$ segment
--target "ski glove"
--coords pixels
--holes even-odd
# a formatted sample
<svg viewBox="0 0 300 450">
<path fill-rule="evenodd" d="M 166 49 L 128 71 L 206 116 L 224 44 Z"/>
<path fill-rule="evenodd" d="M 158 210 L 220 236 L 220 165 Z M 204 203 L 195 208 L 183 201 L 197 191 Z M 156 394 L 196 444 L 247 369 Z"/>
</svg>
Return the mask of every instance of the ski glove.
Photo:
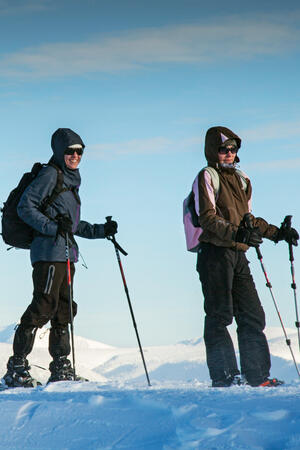
<svg viewBox="0 0 300 450">
<path fill-rule="evenodd" d="M 238 229 L 235 237 L 235 241 L 238 242 L 243 243 L 249 246 L 253 247 L 257 247 L 263 242 L 262 239 L 262 235 L 258 227 L 251 228 L 247 228 L 242 225 L 240 225 Z"/>
<path fill-rule="evenodd" d="M 57 225 L 58 223 L 57 236 L 59 233 L 62 237 L 66 237 L 66 233 L 71 234 L 72 234 L 72 221 L 69 216 L 65 215 L 63 215 L 57 217 Z"/>
<path fill-rule="evenodd" d="M 296 229 L 292 228 L 289 228 L 282 226 L 281 227 L 277 232 L 274 237 L 274 242 L 277 243 L 280 241 L 285 240 L 286 242 L 295 246 L 298 246 L 299 235 Z"/>
<path fill-rule="evenodd" d="M 117 231 L 118 225 L 116 221 L 111 220 L 111 221 L 106 222 L 104 225 L 104 229 L 105 237 L 112 236 L 117 233 Z"/>
</svg>

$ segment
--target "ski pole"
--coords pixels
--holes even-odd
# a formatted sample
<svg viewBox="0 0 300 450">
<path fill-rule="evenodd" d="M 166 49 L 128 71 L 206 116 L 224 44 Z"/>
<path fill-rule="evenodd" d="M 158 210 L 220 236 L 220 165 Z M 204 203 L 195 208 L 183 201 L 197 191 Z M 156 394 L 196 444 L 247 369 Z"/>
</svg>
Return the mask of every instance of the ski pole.
<svg viewBox="0 0 300 450">
<path fill-rule="evenodd" d="M 74 328 L 73 324 L 74 320 L 73 311 L 73 304 L 72 306 L 73 298 L 72 288 L 71 271 L 70 263 L 69 250 L 69 235 L 67 232 L 65 240 L 66 244 L 65 251 L 66 251 L 67 269 L 67 278 L 69 293 L 69 309 L 70 323 L 71 335 L 72 353 L 73 371 L 73 375 L 74 381 L 76 380 L 75 359 L 74 335 Z"/>
<path fill-rule="evenodd" d="M 275 308 L 285 337 L 286 343 L 290 350 L 291 355 L 294 362 L 297 373 L 300 379 L 300 374 L 298 366 L 296 362 L 294 354 L 291 345 L 291 341 L 288 337 L 282 320 L 276 300 L 272 290 L 272 286 L 270 281 L 269 280 L 265 267 L 262 260 L 263 258 L 259 245 L 255 247 L 258 259 L 259 259 L 261 267 L 265 277 L 266 281 L 266 285 L 269 289 Z M 253 229 L 253 225 L 251 215 L 252 214 L 248 213 L 244 215 L 244 220 L 245 224 L 249 229 Z"/>
<path fill-rule="evenodd" d="M 148 384 L 148 386 L 152 386 L 151 385 L 146 365 L 142 348 L 135 319 L 132 306 L 131 303 L 128 289 L 122 265 L 120 255 L 120 251 L 124 256 L 125 254 L 126 257 L 127 253 L 117 242 L 114 235 L 112 236 L 107 236 L 107 239 L 111 241 L 113 243 L 118 262 L 123 283 L 131 315 L 132 320 L 136 335 L 143 364 Z M 106 219 L 107 222 L 111 222 L 112 216 L 107 216 Z"/>
<path fill-rule="evenodd" d="M 297 300 L 296 288 L 295 277 L 294 263 L 293 246 L 291 242 L 288 242 L 289 254 L 289 259 L 291 264 L 290 267 L 291 272 L 292 280 L 291 288 L 293 289 L 295 306 L 296 320 L 295 325 L 297 329 L 299 349 L 300 349 L 300 327 L 298 311 Z M 287 215 L 281 225 L 288 230 L 292 229 L 291 228 L 291 221 L 292 217 L 291 215 Z"/>
</svg>

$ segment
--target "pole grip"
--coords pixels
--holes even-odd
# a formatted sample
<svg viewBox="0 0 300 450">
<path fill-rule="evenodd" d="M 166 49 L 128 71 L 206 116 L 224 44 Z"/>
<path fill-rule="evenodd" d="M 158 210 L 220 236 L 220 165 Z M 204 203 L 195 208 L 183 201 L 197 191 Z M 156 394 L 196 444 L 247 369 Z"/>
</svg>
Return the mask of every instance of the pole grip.
<svg viewBox="0 0 300 450">
<path fill-rule="evenodd" d="M 116 248 L 125 256 L 129 255 L 128 254 L 118 243 L 116 240 L 114 235 L 112 236 L 108 236 L 107 239 L 112 241 L 115 247 Z M 106 216 L 106 223 L 111 222 L 112 218 L 112 216 Z"/>
<path fill-rule="evenodd" d="M 258 259 L 261 261 L 263 257 L 259 247 L 258 245 L 257 247 L 255 247 Z"/>
<path fill-rule="evenodd" d="M 282 226 L 288 229 L 289 231 L 291 228 L 291 223 L 292 215 L 287 215 L 287 217 L 286 215 L 282 224 Z"/>
<path fill-rule="evenodd" d="M 285 216 L 284 220 L 281 225 L 283 229 L 284 228 L 288 230 L 291 230 L 291 223 L 292 215 L 288 215 L 286 216 Z M 294 261 L 293 248 L 292 244 L 289 240 L 288 244 L 289 252 L 289 259 L 292 263 Z"/>
<path fill-rule="evenodd" d="M 252 217 L 250 213 L 246 213 L 243 218 L 244 223 L 246 227 L 246 228 L 251 229 L 255 228 L 253 226 L 253 224 Z M 256 247 L 255 245 L 256 255 L 257 253 L 257 257 L 261 262 L 262 260 L 262 254 L 260 250 L 259 245 L 257 245 Z"/>
<path fill-rule="evenodd" d="M 243 218 L 243 220 L 247 228 L 252 229 L 253 229 L 253 223 L 252 218 L 250 213 L 246 213 Z"/>
</svg>

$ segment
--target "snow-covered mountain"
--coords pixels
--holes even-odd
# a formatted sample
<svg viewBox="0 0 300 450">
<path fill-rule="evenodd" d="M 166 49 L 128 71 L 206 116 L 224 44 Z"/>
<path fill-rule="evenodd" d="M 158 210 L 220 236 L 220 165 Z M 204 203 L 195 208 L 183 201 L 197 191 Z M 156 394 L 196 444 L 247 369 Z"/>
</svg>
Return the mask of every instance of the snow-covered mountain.
<svg viewBox="0 0 300 450">
<path fill-rule="evenodd" d="M 286 384 L 278 388 L 252 388 L 247 386 L 218 389 L 211 389 L 205 359 L 205 350 L 202 338 L 183 341 L 173 345 L 143 348 L 152 386 L 148 387 L 138 348 L 118 348 L 80 337 L 75 337 L 77 373 L 90 379 L 89 383 L 60 382 L 33 389 L 21 389 L 7 390 L 0 393 L 2 417 L 0 421 L 0 449 L 125 449 L 221 449 L 229 448 L 240 449 L 300 449 L 300 415 L 299 410 L 300 382 L 281 328 L 271 328 L 267 330 L 272 356 L 272 375 L 286 380 Z M 48 341 L 48 329 L 41 329 L 37 334 L 35 347 L 29 358 L 32 368 L 32 374 L 43 382 L 47 381 L 49 372 L 33 365 L 48 367 L 50 360 L 47 349 Z M 4 374 L 7 360 L 11 353 L 11 343 L 15 327 L 11 326 L 0 329 L 0 372 Z M 295 329 L 287 329 L 297 360 L 300 360 Z"/>
</svg>

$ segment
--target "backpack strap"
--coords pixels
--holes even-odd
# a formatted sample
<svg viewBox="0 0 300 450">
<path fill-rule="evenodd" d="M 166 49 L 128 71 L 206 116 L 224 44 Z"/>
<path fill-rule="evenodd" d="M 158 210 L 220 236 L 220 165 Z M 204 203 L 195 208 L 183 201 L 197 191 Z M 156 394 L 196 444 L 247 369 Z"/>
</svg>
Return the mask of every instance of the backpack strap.
<svg viewBox="0 0 300 450">
<path fill-rule="evenodd" d="M 203 169 L 203 170 L 207 171 L 210 175 L 211 176 L 212 186 L 214 191 L 215 197 L 216 198 L 218 194 L 220 186 L 220 182 L 218 173 L 215 168 L 211 167 L 212 166 L 208 166 Z"/>
<path fill-rule="evenodd" d="M 242 184 L 242 188 L 245 192 L 247 189 L 248 185 L 247 178 L 245 176 L 244 171 L 243 173 L 240 169 L 236 169 L 236 173 L 240 178 Z"/>
<path fill-rule="evenodd" d="M 40 209 L 45 215 L 45 212 L 48 206 L 51 205 L 60 194 L 67 191 L 73 191 L 73 190 L 69 188 L 63 187 L 64 176 L 62 170 L 54 164 L 51 162 L 46 165 L 51 166 L 56 169 L 57 173 L 57 179 L 56 184 L 51 194 L 44 199 L 41 205 Z"/>
<path fill-rule="evenodd" d="M 67 188 L 63 188 L 63 173 L 61 169 L 54 164 L 53 163 L 49 163 L 48 165 L 53 167 L 56 169 L 57 173 L 57 179 L 56 184 L 52 192 L 48 197 L 49 198 L 45 199 L 44 206 L 45 208 L 51 204 L 52 204 L 58 195 L 67 190 L 69 190 Z"/>
<path fill-rule="evenodd" d="M 78 189 L 79 188 L 75 187 L 71 189 L 71 191 L 73 194 L 75 198 L 75 199 L 79 205 L 81 205 L 81 201 L 78 193 Z"/>
</svg>

